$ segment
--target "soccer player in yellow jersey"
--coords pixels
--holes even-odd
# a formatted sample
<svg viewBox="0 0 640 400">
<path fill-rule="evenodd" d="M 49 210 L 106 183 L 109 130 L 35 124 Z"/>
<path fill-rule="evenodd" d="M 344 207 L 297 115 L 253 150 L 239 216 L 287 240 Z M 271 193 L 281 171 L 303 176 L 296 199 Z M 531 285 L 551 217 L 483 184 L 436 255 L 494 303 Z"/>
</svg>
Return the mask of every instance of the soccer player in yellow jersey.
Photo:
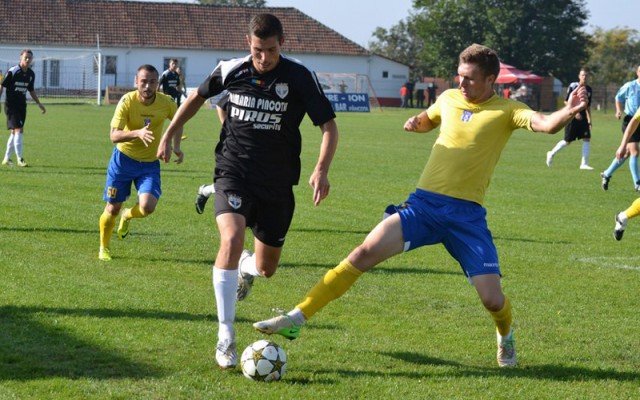
<svg viewBox="0 0 640 400">
<path fill-rule="evenodd" d="M 618 241 L 622 239 L 627 224 L 629 219 L 637 217 L 640 213 L 640 198 L 637 198 L 629 208 L 615 215 L 614 238 Z M 630 150 L 628 144 L 634 134 L 640 125 L 640 107 L 635 113 L 629 122 L 626 128 L 620 145 L 616 152 L 616 159 L 622 161 L 629 156 Z"/>
<path fill-rule="evenodd" d="M 108 168 L 105 188 L 103 197 L 106 202 L 106 206 L 100 218 L 100 241 L 99 260 L 111 261 L 109 246 L 116 219 L 123 203 L 131 193 L 131 184 L 135 185 L 138 195 L 137 203 L 131 208 L 125 208 L 120 221 L 118 232 L 119 239 L 123 239 L 129 234 L 129 223 L 132 218 L 143 218 L 154 212 L 161 193 L 160 164 L 156 155 L 165 119 L 171 120 L 176 113 L 177 107 L 171 97 L 157 92 L 158 82 L 158 70 L 151 65 L 145 64 L 138 68 L 135 79 L 136 90 L 125 94 L 118 103 L 111 122 L 110 140 L 115 144 Z M 178 158 L 176 162 L 182 162 L 183 154 L 180 149 L 181 132 L 174 137 L 174 152 Z"/>
<path fill-rule="evenodd" d="M 502 150 L 514 130 L 522 128 L 532 131 L 554 133 L 568 123 L 576 113 L 587 107 L 586 89 L 579 88 L 572 92 L 564 108 L 546 116 L 531 110 L 525 104 L 495 95 L 493 86 L 499 71 L 499 60 L 495 51 L 475 43 L 459 55 L 458 73 L 460 78 L 459 88 L 445 91 L 429 109 L 407 120 L 403 128 L 410 132 L 427 132 L 439 127 L 440 131 L 415 191 L 397 212 L 382 220 L 354 250 L 338 266 L 328 271 L 293 310 L 286 314 L 253 324 L 256 329 L 267 334 L 278 333 L 290 339 L 298 338 L 300 326 L 331 301 L 336 299 L 346 292 L 362 274 L 381 262 L 397 254 L 423 246 L 441 243 L 460 264 L 465 274 L 474 286 L 484 307 L 489 311 L 497 327 L 498 351 L 498 365 L 513 366 L 517 363 L 513 335 L 511 306 L 501 289 L 499 262 L 496 249 L 486 222 L 486 211 L 482 205 L 486 189 Z"/>
</svg>

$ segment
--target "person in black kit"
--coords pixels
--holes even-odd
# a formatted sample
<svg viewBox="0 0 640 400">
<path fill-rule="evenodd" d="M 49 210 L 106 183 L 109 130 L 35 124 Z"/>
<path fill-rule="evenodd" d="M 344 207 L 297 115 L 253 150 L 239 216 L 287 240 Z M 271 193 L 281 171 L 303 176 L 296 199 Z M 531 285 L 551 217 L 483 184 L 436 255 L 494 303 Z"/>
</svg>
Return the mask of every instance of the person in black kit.
<svg viewBox="0 0 640 400">
<path fill-rule="evenodd" d="M 220 368 L 234 368 L 238 362 L 234 326 L 236 300 L 246 297 L 255 276 L 270 277 L 276 272 L 285 238 L 292 219 L 295 205 L 293 186 L 298 184 L 301 170 L 300 164 L 301 138 L 299 127 L 306 112 L 323 135 L 318 161 L 308 181 L 313 190 L 313 202 L 317 206 L 329 193 L 328 171 L 338 143 L 338 131 L 332 106 L 324 94 L 315 74 L 299 63 L 280 54 L 284 39 L 282 26 L 278 18 L 270 14 L 259 14 L 251 19 L 247 40 L 251 54 L 243 58 L 221 61 L 194 93 L 190 94 L 161 139 L 158 157 L 166 162 L 170 161 L 172 137 L 187 121 L 194 116 L 207 99 L 226 89 L 229 93 L 228 114 L 223 126 L 223 133 L 215 151 L 216 166 L 214 172 L 216 221 L 220 235 L 220 244 L 213 270 L 213 281 L 219 324 L 216 360 Z M 246 227 L 253 229 L 255 254 L 243 250 Z"/>
<path fill-rule="evenodd" d="M 424 90 L 423 88 L 419 88 L 417 89 L 416 90 L 416 107 L 419 108 L 424 108 L 424 103 L 425 95 Z"/>
<path fill-rule="evenodd" d="M 17 157 L 17 165 L 26 168 L 27 164 L 23 157 L 23 128 L 25 123 L 27 110 L 26 97 L 26 91 L 30 94 L 32 99 L 37 103 L 43 114 L 47 111 L 40 101 L 34 90 L 35 72 L 30 68 L 33 58 L 32 50 L 26 49 L 21 51 L 19 64 L 9 69 L 0 86 L 0 98 L 3 90 L 6 88 L 6 96 L 5 109 L 7 120 L 7 127 L 10 131 L 8 142 L 2 165 L 12 165 L 11 157 L 14 150 Z"/>
<path fill-rule="evenodd" d="M 569 98 L 569 94 L 581 86 L 585 86 L 588 98 L 588 105 L 586 109 L 575 115 L 571 122 L 565 126 L 565 132 L 564 139 L 559 141 L 551 151 L 547 152 L 546 161 L 547 166 L 551 167 L 555 155 L 561 150 L 577 139 L 583 139 L 582 155 L 580 167 L 581 170 L 594 170 L 589 164 L 590 145 L 592 122 L 590 107 L 592 96 L 592 89 L 587 83 L 590 73 L 588 67 L 582 67 L 579 73 L 579 82 L 573 82 L 569 85 L 565 99 L 565 105 Z"/>
<path fill-rule="evenodd" d="M 170 59 L 169 64 L 169 68 L 163 72 L 159 80 L 158 84 L 159 88 L 163 93 L 169 95 L 176 101 L 178 108 L 181 104 L 181 98 L 182 94 L 180 84 L 181 86 L 181 81 L 180 76 L 177 70 L 179 66 L 177 59 Z"/>
<path fill-rule="evenodd" d="M 434 102 L 435 104 L 437 86 L 435 83 L 435 80 L 429 84 L 427 88 L 427 108 L 430 107 Z"/>
<path fill-rule="evenodd" d="M 413 108 L 414 106 L 413 99 L 414 83 L 410 80 L 406 82 L 405 85 L 406 86 L 408 91 L 407 104 L 408 107 Z"/>
</svg>

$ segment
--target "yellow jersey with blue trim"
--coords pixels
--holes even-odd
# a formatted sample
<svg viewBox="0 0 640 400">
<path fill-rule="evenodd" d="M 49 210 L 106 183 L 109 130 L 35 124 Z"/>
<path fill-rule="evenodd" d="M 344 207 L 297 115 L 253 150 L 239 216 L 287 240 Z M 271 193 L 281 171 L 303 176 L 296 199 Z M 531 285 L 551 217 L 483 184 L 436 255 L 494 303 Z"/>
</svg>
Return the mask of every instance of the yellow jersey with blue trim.
<svg viewBox="0 0 640 400">
<path fill-rule="evenodd" d="M 427 111 L 427 115 L 434 125 L 439 125 L 440 132 L 434 144 L 429 158 L 418 183 L 418 188 L 437 193 L 482 204 L 492 175 L 501 153 L 514 130 L 522 128 L 532 131 L 531 119 L 534 112 L 526 104 L 494 95 L 484 102 L 476 104 L 467 101 L 459 89 L 451 89 L 444 92 Z"/>
<path fill-rule="evenodd" d="M 146 146 L 142 140 L 138 138 L 130 141 L 117 143 L 117 147 L 122 153 L 135 160 L 145 162 L 149 162 L 157 160 L 157 151 L 166 119 L 171 120 L 174 116 L 178 107 L 171 97 L 161 93 L 157 93 L 153 103 L 146 105 L 139 101 L 137 91 L 133 91 L 124 95 L 120 100 L 117 106 L 111 121 L 111 127 L 120 130 L 133 131 L 141 128 L 150 123 L 149 129 L 153 132 L 154 140 Z"/>
</svg>

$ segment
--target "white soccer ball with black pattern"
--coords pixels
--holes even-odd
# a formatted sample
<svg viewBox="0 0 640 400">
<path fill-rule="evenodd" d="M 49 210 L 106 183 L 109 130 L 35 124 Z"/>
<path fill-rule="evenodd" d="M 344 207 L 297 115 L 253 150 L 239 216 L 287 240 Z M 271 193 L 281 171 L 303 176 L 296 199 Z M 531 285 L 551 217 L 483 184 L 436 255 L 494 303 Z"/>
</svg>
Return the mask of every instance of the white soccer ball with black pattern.
<svg viewBox="0 0 640 400">
<path fill-rule="evenodd" d="M 241 358 L 241 366 L 244 376 L 255 381 L 262 381 L 266 382 L 280 380 L 285 373 L 287 358 L 285 351 L 275 343 L 267 340 L 259 340 L 248 346 L 243 352 Z"/>
</svg>

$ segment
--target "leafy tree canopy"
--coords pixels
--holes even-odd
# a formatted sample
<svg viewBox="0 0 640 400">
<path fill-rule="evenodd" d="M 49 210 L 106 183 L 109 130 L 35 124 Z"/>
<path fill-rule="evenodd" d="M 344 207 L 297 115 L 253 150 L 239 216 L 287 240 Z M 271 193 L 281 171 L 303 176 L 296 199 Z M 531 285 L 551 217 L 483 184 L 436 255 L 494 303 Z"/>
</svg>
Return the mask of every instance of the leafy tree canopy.
<svg viewBox="0 0 640 400">
<path fill-rule="evenodd" d="M 588 63 L 592 70 L 595 83 L 620 83 L 637 78 L 636 71 L 640 62 L 637 55 L 640 54 L 640 40 L 638 36 L 638 31 L 628 28 L 615 28 L 607 31 L 597 28 L 594 33 L 592 39 L 593 44 L 590 48 L 589 52 L 590 56 Z"/>
</svg>

